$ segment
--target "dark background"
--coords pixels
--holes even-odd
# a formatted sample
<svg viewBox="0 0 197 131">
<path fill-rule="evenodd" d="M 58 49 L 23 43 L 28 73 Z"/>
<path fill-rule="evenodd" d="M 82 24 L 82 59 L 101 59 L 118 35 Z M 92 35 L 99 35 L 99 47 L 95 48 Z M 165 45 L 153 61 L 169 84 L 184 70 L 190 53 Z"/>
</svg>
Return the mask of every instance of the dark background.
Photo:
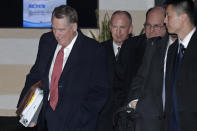
<svg viewBox="0 0 197 131">
<path fill-rule="evenodd" d="M 23 0 L 1 0 L 0 9 L 0 27 L 3 28 L 23 28 Z M 97 26 L 97 22 L 96 17 L 95 10 L 98 9 L 98 1 L 96 0 L 67 0 L 67 4 L 76 9 L 78 13 L 79 17 L 79 27 L 84 28 L 96 28 Z"/>
</svg>

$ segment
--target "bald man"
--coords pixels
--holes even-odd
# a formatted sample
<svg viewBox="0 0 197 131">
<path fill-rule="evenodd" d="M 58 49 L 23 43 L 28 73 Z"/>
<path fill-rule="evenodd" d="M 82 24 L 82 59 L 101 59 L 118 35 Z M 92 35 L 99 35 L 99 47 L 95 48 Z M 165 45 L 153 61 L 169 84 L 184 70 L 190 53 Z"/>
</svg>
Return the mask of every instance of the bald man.
<svg viewBox="0 0 197 131">
<path fill-rule="evenodd" d="M 166 29 L 164 24 L 165 14 L 165 9 L 163 7 L 157 6 L 152 8 L 151 8 L 147 11 L 146 16 L 146 21 L 144 25 L 145 32 L 147 39 L 154 37 L 160 36 L 164 36 L 166 32 Z"/>
<path fill-rule="evenodd" d="M 135 41 L 137 44 L 141 44 L 142 43 L 146 45 L 148 39 L 155 37 L 159 37 L 157 36 L 163 37 L 166 33 L 166 28 L 164 24 L 165 14 L 165 9 L 163 7 L 159 6 L 157 6 L 150 8 L 146 13 L 146 20 L 144 24 L 144 29 L 145 33 L 141 35 L 136 36 L 134 37 Z"/>
<path fill-rule="evenodd" d="M 132 82 L 129 95 L 128 101 L 131 108 L 135 108 L 141 117 L 137 118 L 135 131 L 163 131 L 164 127 L 163 129 L 165 119 L 164 115 L 165 107 L 165 101 L 163 101 L 163 93 L 165 96 L 164 88 L 165 90 L 165 85 L 163 85 L 164 78 L 165 74 L 165 66 L 166 60 L 165 56 L 167 49 L 167 47 L 173 43 L 174 39 L 170 39 L 166 31 L 164 24 L 165 14 L 165 10 L 161 7 L 153 7 L 147 11 L 147 16 L 145 24 L 145 32 L 148 39 L 146 44 L 147 44 L 145 53 L 141 67 L 140 67 L 136 76 Z M 161 37 L 156 36 L 162 36 Z"/>
<path fill-rule="evenodd" d="M 110 26 L 110 30 L 112 35 L 112 39 L 109 40 L 102 43 L 101 43 L 104 47 L 106 49 L 106 53 L 108 57 L 107 61 L 109 73 L 110 85 L 110 95 L 108 100 L 100 114 L 97 124 L 97 131 L 114 131 L 113 127 L 112 118 L 113 120 L 113 115 L 124 103 L 127 97 L 129 88 L 128 88 L 131 82 L 131 80 L 135 75 L 140 64 L 143 56 L 143 51 L 144 45 L 142 44 L 137 44 L 130 35 L 133 29 L 131 16 L 127 11 L 123 11 L 119 10 L 113 13 L 111 19 Z"/>
</svg>

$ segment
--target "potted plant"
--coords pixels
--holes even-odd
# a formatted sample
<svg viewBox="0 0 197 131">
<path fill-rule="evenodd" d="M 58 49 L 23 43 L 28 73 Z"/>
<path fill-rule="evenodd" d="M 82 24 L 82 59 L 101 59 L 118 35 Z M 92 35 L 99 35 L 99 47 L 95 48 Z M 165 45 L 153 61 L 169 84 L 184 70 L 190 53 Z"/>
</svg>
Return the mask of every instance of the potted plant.
<svg viewBox="0 0 197 131">
<path fill-rule="evenodd" d="M 100 24 L 99 21 L 99 13 L 97 9 L 96 12 L 97 21 L 98 29 L 98 35 L 95 35 L 91 30 L 90 33 L 91 34 L 93 39 L 97 40 L 98 42 L 102 42 L 110 39 L 111 38 L 110 27 L 109 29 L 110 19 L 108 13 L 105 13 L 103 21 L 102 20 Z"/>
</svg>

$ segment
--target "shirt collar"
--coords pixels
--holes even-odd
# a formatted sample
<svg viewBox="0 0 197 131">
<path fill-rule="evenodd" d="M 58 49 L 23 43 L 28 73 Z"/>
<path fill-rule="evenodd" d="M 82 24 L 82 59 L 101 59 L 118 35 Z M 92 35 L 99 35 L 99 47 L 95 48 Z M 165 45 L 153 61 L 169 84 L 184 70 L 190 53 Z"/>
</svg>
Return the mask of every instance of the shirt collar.
<svg viewBox="0 0 197 131">
<path fill-rule="evenodd" d="M 113 40 L 113 48 L 115 55 L 117 53 L 118 49 L 119 46 L 121 49 L 121 46 L 117 45 Z"/>
<path fill-rule="evenodd" d="M 72 40 L 70 43 L 69 45 L 68 43 L 68 47 L 67 45 L 64 50 L 66 49 L 71 50 L 78 36 L 78 32 L 76 30 L 76 35 Z M 61 49 L 62 45 L 58 44 L 57 47 L 59 49 Z"/>
<path fill-rule="evenodd" d="M 168 46 L 169 46 L 173 44 L 175 42 L 170 38 L 169 37 Z"/>
<path fill-rule="evenodd" d="M 184 48 L 188 48 L 187 47 L 192 36 L 196 30 L 196 27 L 191 30 L 193 31 L 189 31 L 191 32 L 186 35 L 186 37 L 181 41 L 179 38 L 179 43 L 182 43 L 184 46 Z"/>
</svg>

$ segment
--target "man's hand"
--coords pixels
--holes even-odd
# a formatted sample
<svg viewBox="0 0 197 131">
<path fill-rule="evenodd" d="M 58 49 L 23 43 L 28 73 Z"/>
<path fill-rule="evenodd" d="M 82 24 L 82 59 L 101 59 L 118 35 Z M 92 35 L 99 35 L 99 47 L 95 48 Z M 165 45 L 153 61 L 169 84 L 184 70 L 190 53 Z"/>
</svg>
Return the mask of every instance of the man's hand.
<svg viewBox="0 0 197 131">
<path fill-rule="evenodd" d="M 31 122 L 29 126 L 30 127 L 35 127 L 36 125 L 36 123 L 32 122 Z"/>
<path fill-rule="evenodd" d="M 129 107 L 134 108 L 132 109 L 136 109 L 136 107 L 138 100 L 134 100 L 129 103 Z"/>
</svg>

